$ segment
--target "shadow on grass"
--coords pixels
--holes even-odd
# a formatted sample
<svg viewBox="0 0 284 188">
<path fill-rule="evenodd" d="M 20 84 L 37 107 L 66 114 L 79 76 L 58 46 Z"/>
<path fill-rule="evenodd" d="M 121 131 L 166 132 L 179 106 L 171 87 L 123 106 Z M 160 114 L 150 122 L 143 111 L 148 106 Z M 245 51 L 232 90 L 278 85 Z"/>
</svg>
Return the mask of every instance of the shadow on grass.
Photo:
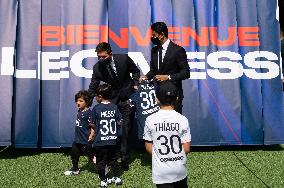
<svg viewBox="0 0 284 188">
<path fill-rule="evenodd" d="M 88 162 L 86 163 L 82 166 L 80 167 L 80 171 L 87 171 L 91 173 L 95 173 L 98 174 L 96 168 L 95 164 Z"/>
<path fill-rule="evenodd" d="M 131 142 L 131 157 L 130 164 L 137 159 L 141 161 L 141 165 L 144 166 L 151 166 L 151 160 L 152 160 L 150 155 L 146 152 L 144 144 L 144 140 L 142 140 L 136 139 L 135 141 Z"/>
<path fill-rule="evenodd" d="M 0 151 L 3 150 L 0 154 L 0 159 L 17 159 L 18 157 L 29 156 L 34 156 L 39 155 L 43 153 L 61 153 L 65 156 L 71 155 L 70 154 L 70 148 L 32 148 L 18 148 L 10 147 L 6 149 L 4 148 L 6 147 L 0 147 Z"/>
<path fill-rule="evenodd" d="M 149 166 L 151 167 L 152 158 L 151 157 L 148 153 L 147 154 L 144 148 L 142 149 L 135 149 L 132 155 L 132 159 L 131 161 L 132 163 L 135 159 L 139 159 L 141 163 L 142 166 Z"/>
<path fill-rule="evenodd" d="M 34 149 L 28 148 L 18 148 L 10 147 L 6 149 L 4 148 L 6 147 L 0 147 L 0 151 L 3 150 L 0 154 L 0 159 L 15 159 L 19 157 L 28 156 L 32 156 L 39 155 L 43 153 L 60 153 L 64 156 L 70 156 L 71 148 L 42 148 L 38 149 L 32 148 Z M 191 152 L 205 152 L 228 151 L 256 151 L 260 150 L 265 151 L 284 151 L 284 145 L 249 145 L 233 146 L 229 146 L 226 145 L 222 146 L 192 146 L 191 148 Z M 132 151 L 133 149 L 131 160 L 131 164 L 134 160 L 138 159 L 141 161 L 141 165 L 144 166 L 151 166 L 151 156 L 150 156 L 146 153 L 145 149 L 141 143 L 140 143 L 138 147 L 136 147 L 132 146 Z M 86 164 L 83 169 L 89 170 L 93 169 Z"/>
</svg>

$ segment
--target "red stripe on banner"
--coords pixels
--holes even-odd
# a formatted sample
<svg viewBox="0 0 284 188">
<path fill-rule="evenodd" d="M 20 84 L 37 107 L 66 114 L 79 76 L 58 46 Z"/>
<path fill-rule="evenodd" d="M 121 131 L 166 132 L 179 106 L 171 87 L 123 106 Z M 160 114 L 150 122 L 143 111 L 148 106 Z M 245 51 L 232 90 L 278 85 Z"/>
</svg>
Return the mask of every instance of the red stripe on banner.
<svg viewBox="0 0 284 188">
<path fill-rule="evenodd" d="M 215 97 L 208 86 L 206 82 L 205 84 L 205 81 L 202 80 L 202 83 L 205 87 L 211 97 L 212 98 L 220 113 L 225 122 L 226 125 L 229 129 L 240 146 L 242 144 L 240 140 L 237 135 L 233 129 L 231 124 L 221 108 L 217 101 Z"/>
</svg>

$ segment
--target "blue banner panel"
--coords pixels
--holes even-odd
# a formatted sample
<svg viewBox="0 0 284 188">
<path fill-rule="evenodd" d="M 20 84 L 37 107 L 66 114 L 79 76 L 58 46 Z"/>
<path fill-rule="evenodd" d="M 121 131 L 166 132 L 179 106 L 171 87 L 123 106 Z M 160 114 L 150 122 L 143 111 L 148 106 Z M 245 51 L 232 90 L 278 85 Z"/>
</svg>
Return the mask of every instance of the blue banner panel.
<svg viewBox="0 0 284 188">
<path fill-rule="evenodd" d="M 279 68 L 279 76 L 273 79 L 266 80 L 262 80 L 262 91 L 263 99 L 263 118 L 264 144 L 280 144 L 284 142 L 284 121 L 283 100 L 282 96 L 284 95 L 282 88 L 281 77 L 280 78 L 281 72 Z M 257 16 L 260 27 L 260 40 L 261 44 L 260 49 L 262 51 L 271 52 L 278 55 L 274 55 L 274 62 L 281 66 L 279 53 L 280 49 L 279 32 L 280 30 L 278 21 L 274 18 L 276 18 L 275 11 L 265 11 L 268 10 L 273 10 L 274 7 L 276 7 L 276 1 L 265 0 L 265 1 L 257 1 L 257 8 L 258 14 Z M 268 59 L 264 57 L 260 60 L 266 61 Z M 268 72 L 264 68 L 263 72 Z M 274 40 L 276 42 L 270 42 Z"/>
<path fill-rule="evenodd" d="M 248 75 L 243 75 L 240 80 L 240 84 L 241 86 L 240 90 L 241 96 L 241 104 L 242 136 L 242 140 L 244 144 L 259 144 L 263 143 L 263 127 L 262 106 L 261 79 L 253 79 L 246 76 Z M 257 18 L 257 1 L 255 0 L 249 1 L 241 0 L 236 2 L 236 14 L 237 22 L 238 26 L 244 27 L 260 27 Z M 259 46 L 243 45 L 245 46 L 240 47 L 238 52 L 243 57 L 250 52 L 259 51 Z M 246 65 L 250 62 L 245 61 L 245 58 L 242 58 L 241 63 L 244 69 L 250 68 Z M 240 44 L 241 31 L 238 29 L 238 39 Z M 249 6 L 251 11 L 247 11 Z M 259 68 L 255 68 L 259 72 Z M 248 89 L 241 89 L 243 88 L 250 88 Z"/>
<path fill-rule="evenodd" d="M 35 0 L 28 1 L 22 0 L 18 0 L 17 19 L 16 48 L 16 65 L 15 76 L 16 76 L 14 97 L 15 97 L 14 115 L 15 117 L 15 147 L 37 147 L 38 139 L 39 111 L 40 89 L 40 82 L 38 78 L 39 69 L 38 66 L 38 51 L 40 51 L 40 47 L 38 44 L 38 29 L 41 22 L 41 1 Z"/>
<path fill-rule="evenodd" d="M 16 33 L 17 13 L 17 1 L 4 0 L 0 2 L 0 48 L 0 60 L 1 64 L 0 71 L 1 74 L 0 79 L 0 88 L 1 86 L 0 95 L 0 107 L 1 111 L 0 116 L 0 146 L 11 145 L 12 111 L 13 81 L 13 74 L 14 70 L 13 66 L 14 56 L 14 50 Z"/>
</svg>

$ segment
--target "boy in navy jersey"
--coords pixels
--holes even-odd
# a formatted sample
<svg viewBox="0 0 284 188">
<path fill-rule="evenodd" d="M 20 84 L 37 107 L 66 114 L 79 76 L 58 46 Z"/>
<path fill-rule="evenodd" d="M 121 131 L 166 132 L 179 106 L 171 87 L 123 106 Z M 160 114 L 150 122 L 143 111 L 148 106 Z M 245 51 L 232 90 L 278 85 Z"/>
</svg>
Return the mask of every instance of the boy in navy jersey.
<svg viewBox="0 0 284 188">
<path fill-rule="evenodd" d="M 95 132 L 94 145 L 96 152 L 96 167 L 99 174 L 99 177 L 101 181 L 101 187 L 107 187 L 111 183 L 115 183 L 116 185 L 120 185 L 123 183 L 119 177 L 119 165 L 117 161 L 117 157 L 116 152 L 117 148 L 118 126 L 120 119 L 120 114 L 117 106 L 109 101 L 109 99 L 111 92 L 111 86 L 107 84 L 104 84 L 99 86 L 96 92 L 96 99 L 98 103 L 92 110 L 92 116 L 95 126 Z M 105 174 L 105 167 L 108 166 L 112 168 L 113 174 L 113 178 L 107 178 Z"/>
<path fill-rule="evenodd" d="M 72 168 L 64 173 L 66 175 L 78 175 L 80 171 L 78 165 L 79 159 L 81 155 L 87 155 L 89 159 L 89 161 L 92 161 L 94 155 L 93 154 L 91 148 L 91 143 L 93 139 L 94 135 L 94 131 L 91 127 L 91 121 L 92 113 L 90 109 L 88 108 L 92 105 L 92 100 L 87 91 L 81 90 L 75 96 L 75 101 L 78 108 L 78 110 L 75 127 L 75 136 L 74 141 L 72 145 L 71 158 L 72 164 Z"/>
<path fill-rule="evenodd" d="M 158 188 L 187 188 L 187 172 L 186 163 L 187 159 L 186 156 L 190 150 L 191 137 L 188 119 L 184 116 L 174 110 L 175 103 L 178 95 L 176 87 L 170 82 L 166 81 L 157 87 L 157 93 L 158 103 L 161 108 L 159 111 L 151 115 L 146 119 L 144 133 L 145 146 L 147 151 L 152 155 L 152 178 L 157 187 Z"/>
<path fill-rule="evenodd" d="M 138 139 L 143 139 L 143 135 L 144 131 L 145 121 L 148 116 L 154 113 L 160 109 L 156 101 L 155 87 L 154 80 L 142 80 L 139 86 L 137 91 L 130 97 L 129 102 L 131 106 L 131 107 L 135 108 L 135 115 L 137 120 L 138 130 Z"/>
</svg>

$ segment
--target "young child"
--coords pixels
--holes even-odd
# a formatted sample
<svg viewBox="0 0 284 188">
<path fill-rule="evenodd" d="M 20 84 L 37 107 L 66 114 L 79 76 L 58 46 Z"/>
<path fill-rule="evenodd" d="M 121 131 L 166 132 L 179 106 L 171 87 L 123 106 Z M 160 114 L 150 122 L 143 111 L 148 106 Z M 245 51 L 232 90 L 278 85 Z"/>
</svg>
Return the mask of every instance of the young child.
<svg viewBox="0 0 284 188">
<path fill-rule="evenodd" d="M 120 185 L 123 183 L 119 177 L 119 165 L 117 161 L 117 157 L 116 152 L 117 148 L 118 126 L 120 119 L 120 114 L 117 106 L 109 101 L 109 99 L 111 92 L 111 86 L 107 84 L 99 85 L 99 86 L 96 92 L 96 99 L 98 103 L 92 110 L 93 119 L 95 123 L 95 132 L 94 145 L 96 152 L 96 166 L 101 182 L 100 187 L 107 187 L 111 183 L 115 183 L 116 185 Z M 106 178 L 105 167 L 107 166 L 111 167 L 113 174 L 113 178 Z"/>
<path fill-rule="evenodd" d="M 144 133 L 145 146 L 147 151 L 152 155 L 152 178 L 157 187 L 158 188 L 187 188 L 187 172 L 186 163 L 187 159 L 186 156 L 190 150 L 191 137 L 188 119 L 174 110 L 174 106 L 177 99 L 177 89 L 170 81 L 166 81 L 157 88 L 157 98 L 161 109 L 157 112 L 151 115 L 146 119 Z"/>
<path fill-rule="evenodd" d="M 91 127 L 91 121 L 92 113 L 90 109 L 88 108 L 92 105 L 92 100 L 87 91 L 83 90 L 80 90 L 75 96 L 75 101 L 78 108 L 78 110 L 75 128 L 75 136 L 74 141 L 72 145 L 71 158 L 72 164 L 72 168 L 64 173 L 66 175 L 78 175 L 80 171 L 79 166 L 78 168 L 79 159 L 81 155 L 87 155 L 89 159 L 89 161 L 92 161 L 94 155 L 93 154 L 91 148 L 91 143 L 93 139 L 94 135 L 94 131 Z"/>
<path fill-rule="evenodd" d="M 160 108 L 157 103 L 156 98 L 155 89 L 155 85 L 153 80 L 142 80 L 139 86 L 137 91 L 130 97 L 129 102 L 132 107 L 135 108 L 135 115 L 137 120 L 138 134 L 138 139 L 143 139 L 144 128 L 145 126 L 145 121 L 148 116 L 154 113 L 160 109 Z"/>
</svg>

